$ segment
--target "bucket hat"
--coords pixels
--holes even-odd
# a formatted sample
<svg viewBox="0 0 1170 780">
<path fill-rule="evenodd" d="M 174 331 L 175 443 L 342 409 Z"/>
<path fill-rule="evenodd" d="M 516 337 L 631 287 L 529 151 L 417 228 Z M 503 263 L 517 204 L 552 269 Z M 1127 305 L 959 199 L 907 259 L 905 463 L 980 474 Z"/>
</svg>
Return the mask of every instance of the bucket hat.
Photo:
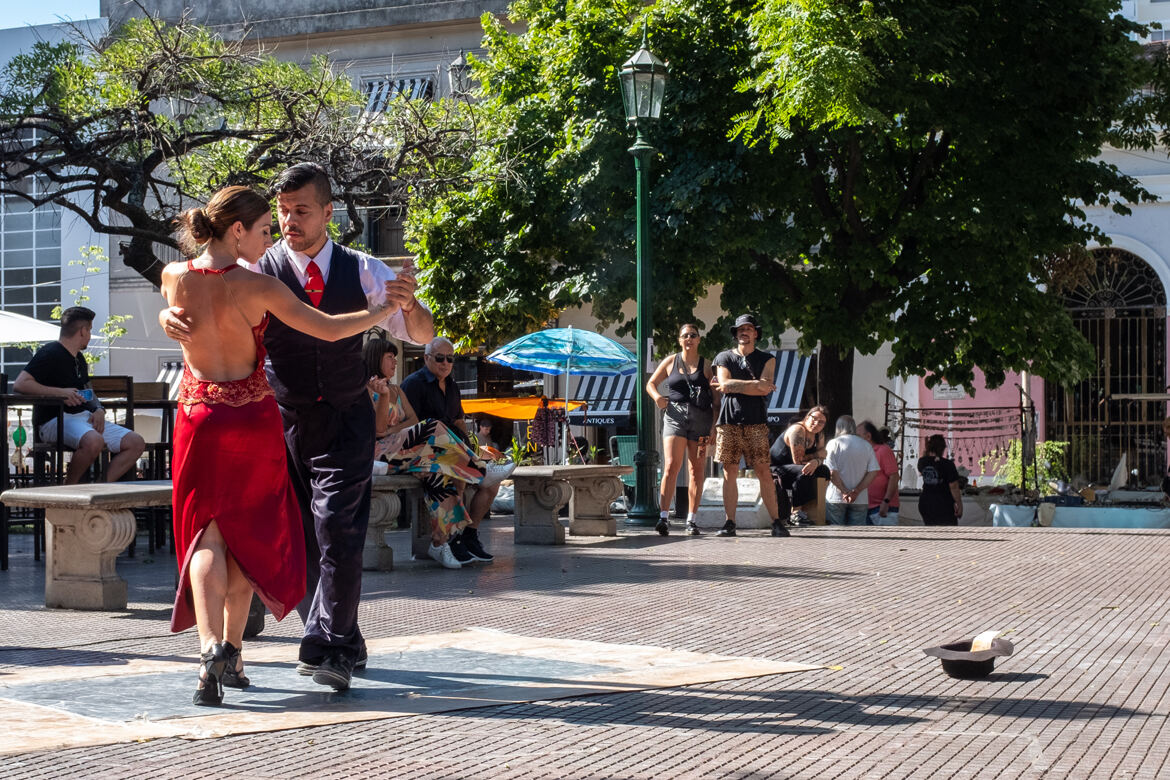
<svg viewBox="0 0 1170 780">
<path fill-rule="evenodd" d="M 762 331 L 754 315 L 750 314 L 741 314 L 736 319 L 734 324 L 731 328 L 731 334 L 734 336 L 742 325 L 749 324 L 755 328 L 758 342 L 762 337 Z"/>
</svg>

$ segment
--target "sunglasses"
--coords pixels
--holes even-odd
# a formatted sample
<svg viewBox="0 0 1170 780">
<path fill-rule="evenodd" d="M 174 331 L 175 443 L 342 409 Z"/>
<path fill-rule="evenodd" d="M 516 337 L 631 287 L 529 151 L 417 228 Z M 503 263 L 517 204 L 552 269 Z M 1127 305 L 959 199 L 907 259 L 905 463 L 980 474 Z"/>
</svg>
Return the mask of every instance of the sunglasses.
<svg viewBox="0 0 1170 780">
<path fill-rule="evenodd" d="M 685 333 L 681 334 L 681 338 L 688 339 L 695 339 L 699 338 L 699 334 L 695 333 Z"/>
<path fill-rule="evenodd" d="M 433 354 L 428 356 L 438 363 L 443 363 L 445 362 L 453 364 L 455 359 L 454 355 Z"/>
</svg>

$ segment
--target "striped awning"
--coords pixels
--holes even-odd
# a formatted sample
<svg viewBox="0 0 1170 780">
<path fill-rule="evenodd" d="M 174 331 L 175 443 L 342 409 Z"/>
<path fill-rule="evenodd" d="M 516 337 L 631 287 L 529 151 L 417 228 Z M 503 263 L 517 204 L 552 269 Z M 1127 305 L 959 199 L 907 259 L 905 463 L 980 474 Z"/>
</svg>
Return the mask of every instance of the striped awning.
<svg viewBox="0 0 1170 780">
<path fill-rule="evenodd" d="M 169 400 L 177 400 L 179 393 L 184 364 L 182 360 L 173 360 L 164 362 L 155 381 L 167 383 L 169 389 L 167 396 Z"/>
<path fill-rule="evenodd" d="M 603 425 L 625 424 L 630 420 L 635 389 L 635 376 L 603 377 L 588 376 L 580 377 L 570 398 L 588 403 L 587 411 L 571 411 L 569 417 L 570 424 Z M 786 424 L 790 416 L 800 410 L 811 358 L 800 356 L 796 350 L 780 350 L 774 353 L 776 360 L 776 390 L 768 400 L 768 422 L 772 424 Z"/>
<path fill-rule="evenodd" d="M 385 111 L 389 102 L 399 97 L 428 100 L 434 99 L 436 81 L 430 76 L 418 76 L 411 78 L 384 78 L 368 80 L 363 87 L 367 102 L 366 111 L 373 113 Z"/>
<path fill-rule="evenodd" d="M 776 389 L 769 399 L 767 414 L 769 424 L 786 424 L 790 416 L 800 410 L 808 373 L 810 358 L 800 356 L 796 350 L 780 350 L 775 352 L 776 364 Z"/>
<path fill-rule="evenodd" d="M 608 377 L 592 376 L 582 376 L 577 378 L 575 390 L 570 394 L 571 400 L 584 401 L 587 405 L 586 409 L 569 411 L 569 423 L 576 425 L 617 425 L 626 423 L 630 419 L 632 402 L 636 379 L 634 375 Z"/>
</svg>

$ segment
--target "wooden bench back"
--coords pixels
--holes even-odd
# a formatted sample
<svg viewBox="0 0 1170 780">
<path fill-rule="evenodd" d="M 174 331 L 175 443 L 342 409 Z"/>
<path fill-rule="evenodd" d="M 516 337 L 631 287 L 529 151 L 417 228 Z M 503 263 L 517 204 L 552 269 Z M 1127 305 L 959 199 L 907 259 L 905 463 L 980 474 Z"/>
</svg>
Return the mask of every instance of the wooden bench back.
<svg viewBox="0 0 1170 780">
<path fill-rule="evenodd" d="M 170 386 L 165 382 L 152 381 L 148 382 L 134 382 L 133 388 L 135 401 L 157 401 L 168 400 Z"/>
</svg>

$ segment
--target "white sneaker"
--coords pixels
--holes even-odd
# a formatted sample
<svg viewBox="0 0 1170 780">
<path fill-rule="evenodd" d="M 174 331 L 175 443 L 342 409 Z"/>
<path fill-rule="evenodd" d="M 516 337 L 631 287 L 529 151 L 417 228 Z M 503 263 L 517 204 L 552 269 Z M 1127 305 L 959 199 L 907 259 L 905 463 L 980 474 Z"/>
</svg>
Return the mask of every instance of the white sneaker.
<svg viewBox="0 0 1170 780">
<path fill-rule="evenodd" d="M 498 484 L 509 477 L 516 468 L 516 462 L 510 462 L 503 464 L 499 464 L 491 463 L 487 464 L 485 475 L 481 483 L 481 487 L 491 487 Z"/>
<path fill-rule="evenodd" d="M 455 558 L 448 544 L 445 543 L 440 546 L 436 546 L 432 543 L 428 548 L 428 556 L 444 567 L 450 569 L 460 569 L 462 564 Z"/>
</svg>

